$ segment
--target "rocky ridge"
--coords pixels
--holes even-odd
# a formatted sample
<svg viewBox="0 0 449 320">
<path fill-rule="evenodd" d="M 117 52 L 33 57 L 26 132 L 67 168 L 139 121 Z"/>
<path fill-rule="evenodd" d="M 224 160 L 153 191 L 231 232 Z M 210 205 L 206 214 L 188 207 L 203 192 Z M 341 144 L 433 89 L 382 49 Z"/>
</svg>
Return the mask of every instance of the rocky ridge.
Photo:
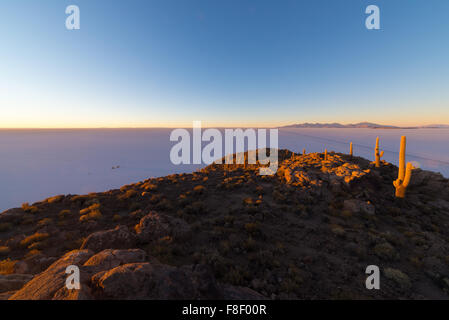
<svg viewBox="0 0 449 320">
<path fill-rule="evenodd" d="M 327 159 L 320 153 L 303 155 L 280 149 L 278 170 L 275 176 L 259 176 L 259 165 L 211 165 L 197 172 L 150 179 L 107 192 L 84 195 L 60 195 L 32 204 L 8 210 L 0 214 L 0 299 L 299 299 L 378 299 L 395 298 L 418 299 L 447 299 L 449 292 L 449 181 L 437 173 L 415 169 L 405 200 L 395 198 L 392 183 L 397 174 L 397 167 L 383 161 L 381 168 L 376 168 L 366 159 L 330 152 Z M 382 273 L 381 290 L 365 290 L 366 265 L 379 265 Z M 81 290 L 69 290 L 65 287 L 66 269 L 70 265 L 79 265 L 82 282 Z"/>
</svg>

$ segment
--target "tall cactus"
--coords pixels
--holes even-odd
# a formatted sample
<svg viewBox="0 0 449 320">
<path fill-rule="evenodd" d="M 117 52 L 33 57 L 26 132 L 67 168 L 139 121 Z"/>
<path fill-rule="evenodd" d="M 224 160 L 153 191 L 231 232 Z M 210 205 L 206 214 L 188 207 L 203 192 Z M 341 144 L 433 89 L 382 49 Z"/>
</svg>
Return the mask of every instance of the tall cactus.
<svg viewBox="0 0 449 320">
<path fill-rule="evenodd" d="M 401 138 L 400 151 L 399 162 L 398 179 L 393 182 L 393 184 L 396 189 L 396 194 L 395 192 L 396 197 L 401 198 L 405 198 L 405 193 L 410 181 L 413 168 L 411 161 L 407 163 L 407 166 L 405 166 L 406 141 L 406 137 L 402 136 Z"/>
<path fill-rule="evenodd" d="M 325 149 L 324 156 L 324 160 L 327 161 L 328 159 L 328 154 L 327 149 Z"/>
<path fill-rule="evenodd" d="M 350 156 L 351 160 L 353 156 L 353 144 L 354 143 L 350 142 Z"/>
<path fill-rule="evenodd" d="M 375 165 L 376 167 L 380 167 L 380 162 L 382 156 L 383 158 L 384 151 L 381 151 L 380 153 L 379 146 L 379 137 L 376 138 L 375 156 Z"/>
<path fill-rule="evenodd" d="M 303 151 L 303 155 L 306 155 L 306 149 L 304 147 Z"/>
</svg>

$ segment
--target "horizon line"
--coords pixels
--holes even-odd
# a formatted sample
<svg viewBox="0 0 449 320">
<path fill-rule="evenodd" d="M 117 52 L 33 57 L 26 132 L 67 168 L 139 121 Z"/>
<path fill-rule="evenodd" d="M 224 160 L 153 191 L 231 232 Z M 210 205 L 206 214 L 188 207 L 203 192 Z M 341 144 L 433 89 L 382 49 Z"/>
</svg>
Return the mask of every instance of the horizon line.
<svg viewBox="0 0 449 320">
<path fill-rule="evenodd" d="M 390 126 L 400 128 L 398 129 L 405 128 L 403 129 L 409 128 L 429 126 L 449 126 L 449 124 L 441 123 L 410 125 L 402 126 L 404 125 L 393 125 L 389 124 L 377 123 L 365 121 L 359 122 L 350 122 L 346 123 L 334 122 L 294 122 L 287 124 L 268 126 L 259 126 L 261 125 L 251 126 L 246 125 L 244 126 L 233 125 L 225 126 L 222 125 L 218 126 L 206 125 L 200 127 L 205 129 L 210 128 L 218 128 L 222 129 L 229 128 L 268 128 L 272 129 L 285 127 L 294 125 L 309 124 L 332 124 L 351 125 L 365 123 L 372 123 L 377 125 L 386 126 Z M 122 126 L 117 126 L 87 127 L 0 127 L 0 130 L 85 130 L 90 129 L 94 130 L 119 129 L 173 129 L 180 128 L 191 129 L 193 126 L 193 120 L 192 122 L 192 126 Z"/>
</svg>

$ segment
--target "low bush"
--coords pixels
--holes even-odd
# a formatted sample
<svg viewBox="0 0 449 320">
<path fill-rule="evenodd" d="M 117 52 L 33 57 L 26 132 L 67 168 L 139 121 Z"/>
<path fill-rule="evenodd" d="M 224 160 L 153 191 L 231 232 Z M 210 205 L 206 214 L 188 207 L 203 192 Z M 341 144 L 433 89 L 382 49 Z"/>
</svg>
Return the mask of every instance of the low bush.
<svg viewBox="0 0 449 320">
<path fill-rule="evenodd" d="M 15 264 L 19 261 L 14 261 L 8 258 L 8 259 L 0 261 L 0 275 L 5 275 L 14 273 L 14 268 Z"/>
<path fill-rule="evenodd" d="M 22 208 L 25 212 L 34 214 L 35 213 L 36 213 L 40 210 L 35 206 L 30 206 L 27 202 L 22 204 Z"/>
<path fill-rule="evenodd" d="M 94 220 L 98 220 L 102 218 L 102 215 L 100 211 L 98 210 L 94 210 L 86 214 L 81 216 L 79 220 L 82 222 Z"/>
<path fill-rule="evenodd" d="M 28 247 L 31 244 L 35 242 L 41 241 L 46 239 L 49 238 L 49 234 L 47 233 L 40 233 L 36 232 L 36 233 L 27 237 L 20 242 L 20 245 L 24 247 Z"/>
<path fill-rule="evenodd" d="M 10 223 L 0 223 L 0 232 L 6 232 L 12 229 L 12 224 Z"/>
<path fill-rule="evenodd" d="M 10 248 L 6 246 L 0 246 L 0 256 L 5 255 L 6 255 L 10 252 Z"/>
</svg>

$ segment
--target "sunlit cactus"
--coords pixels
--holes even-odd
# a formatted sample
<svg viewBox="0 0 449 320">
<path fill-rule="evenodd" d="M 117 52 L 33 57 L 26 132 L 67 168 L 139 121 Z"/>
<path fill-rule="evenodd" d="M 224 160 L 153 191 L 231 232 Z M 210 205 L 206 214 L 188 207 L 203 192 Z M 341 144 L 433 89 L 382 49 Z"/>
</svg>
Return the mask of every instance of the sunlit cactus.
<svg viewBox="0 0 449 320">
<path fill-rule="evenodd" d="M 303 151 L 303 155 L 306 155 L 306 149 L 304 147 Z"/>
<path fill-rule="evenodd" d="M 400 149 L 399 162 L 398 179 L 393 182 L 396 189 L 396 194 L 395 192 L 396 197 L 401 198 L 405 198 L 405 193 L 410 181 L 413 168 L 412 162 L 407 163 L 407 166 L 405 166 L 406 141 L 406 137 L 402 135 L 401 140 Z"/>
<path fill-rule="evenodd" d="M 376 138 L 375 156 L 375 165 L 376 167 L 380 167 L 380 162 L 382 156 L 383 158 L 384 151 L 380 151 L 379 148 L 379 137 Z"/>
<path fill-rule="evenodd" d="M 354 143 L 350 142 L 350 156 L 352 159 L 353 155 L 353 144 Z"/>
<path fill-rule="evenodd" d="M 327 161 L 328 159 L 328 154 L 327 149 L 325 149 L 324 156 L 324 160 Z"/>
</svg>

